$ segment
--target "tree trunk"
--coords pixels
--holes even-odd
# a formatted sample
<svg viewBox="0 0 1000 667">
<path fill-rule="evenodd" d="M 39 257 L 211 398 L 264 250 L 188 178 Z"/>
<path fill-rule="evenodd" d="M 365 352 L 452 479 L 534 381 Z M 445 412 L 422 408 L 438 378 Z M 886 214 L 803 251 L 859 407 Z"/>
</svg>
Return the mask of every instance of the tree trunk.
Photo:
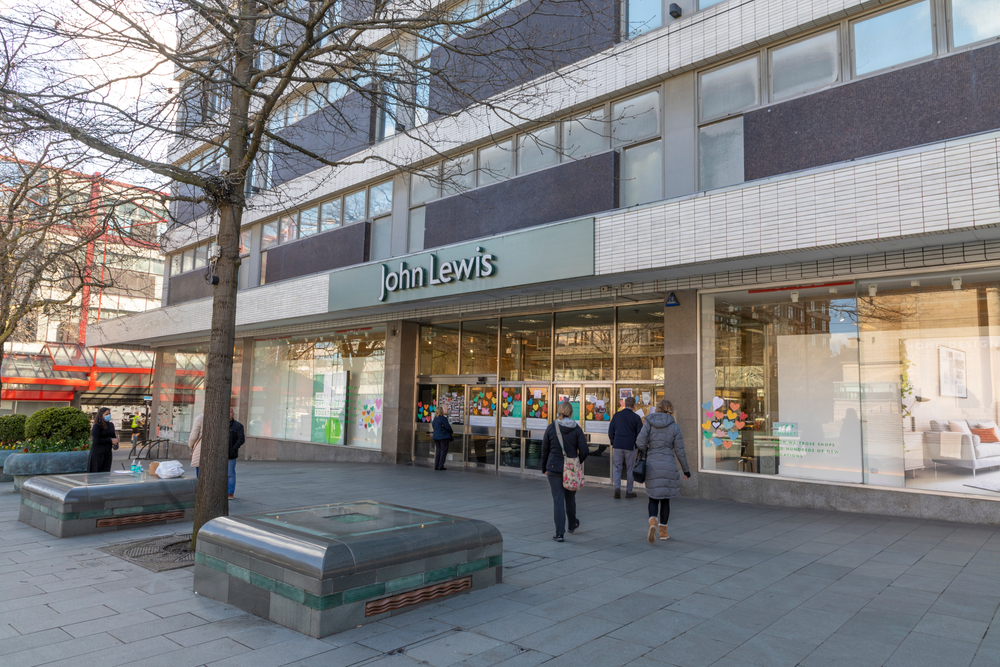
<svg viewBox="0 0 1000 667">
<path fill-rule="evenodd" d="M 228 515 L 227 483 L 228 475 L 229 416 L 230 410 L 239 264 L 238 237 L 243 210 L 232 204 L 220 209 L 219 245 L 222 253 L 216 263 L 215 273 L 220 283 L 214 287 L 213 309 L 207 366 L 203 426 L 191 550 L 195 550 L 198 530 L 211 519 Z"/>
</svg>

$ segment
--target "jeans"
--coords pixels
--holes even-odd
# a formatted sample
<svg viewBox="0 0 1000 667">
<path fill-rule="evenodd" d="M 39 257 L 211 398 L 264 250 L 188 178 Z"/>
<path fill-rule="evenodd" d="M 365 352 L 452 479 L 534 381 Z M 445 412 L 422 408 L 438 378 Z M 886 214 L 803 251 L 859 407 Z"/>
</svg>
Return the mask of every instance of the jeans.
<svg viewBox="0 0 1000 667">
<path fill-rule="evenodd" d="M 670 511 L 669 506 L 669 499 L 654 499 L 650 498 L 648 502 L 648 507 L 649 517 L 652 518 L 657 516 L 657 507 L 659 507 L 659 525 L 667 525 Z"/>
<path fill-rule="evenodd" d="M 236 481 L 236 465 L 237 459 L 228 459 L 228 494 L 233 495 L 235 491 Z"/>
<path fill-rule="evenodd" d="M 571 526 L 575 526 L 577 522 L 575 492 L 567 490 L 562 486 L 562 473 L 554 473 L 546 470 L 546 476 L 549 482 L 554 504 L 554 516 L 556 535 L 564 535 L 567 515 Z"/>
<path fill-rule="evenodd" d="M 613 471 L 614 486 L 615 490 L 620 490 L 623 464 L 625 465 L 627 478 L 626 493 L 633 493 L 633 473 L 637 458 L 637 449 L 628 450 L 616 449 L 614 450 L 613 467 Z"/>
<path fill-rule="evenodd" d="M 435 461 L 434 466 L 435 470 L 440 470 L 444 468 L 446 461 L 449 448 L 450 442 L 446 440 L 434 440 L 436 449 L 435 454 Z"/>
</svg>

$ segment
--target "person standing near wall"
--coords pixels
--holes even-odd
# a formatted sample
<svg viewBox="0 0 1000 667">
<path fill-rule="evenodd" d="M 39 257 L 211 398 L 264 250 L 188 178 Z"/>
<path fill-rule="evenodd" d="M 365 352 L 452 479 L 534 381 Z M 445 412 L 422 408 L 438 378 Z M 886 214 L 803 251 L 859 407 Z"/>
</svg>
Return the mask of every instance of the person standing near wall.
<svg viewBox="0 0 1000 667">
<path fill-rule="evenodd" d="M 233 500 L 235 491 L 236 477 L 236 460 L 238 459 L 239 449 L 245 442 L 245 431 L 243 425 L 239 422 L 235 420 L 234 408 L 230 407 L 229 435 L 228 485 L 228 498 Z"/>
<path fill-rule="evenodd" d="M 608 434 L 613 450 L 614 499 L 621 499 L 621 486 L 622 468 L 625 467 L 627 480 L 626 489 L 626 499 L 637 497 L 633 490 L 633 473 L 637 458 L 636 439 L 643 426 L 643 421 L 635 412 L 636 399 L 630 395 L 624 402 L 624 409 L 617 412 L 613 417 L 609 425 Z"/>
<path fill-rule="evenodd" d="M 118 445 L 118 439 L 109 408 L 103 407 L 98 411 L 93 424 L 91 434 L 92 441 L 88 461 L 88 473 L 110 472 L 112 467 L 113 451 Z"/>
<path fill-rule="evenodd" d="M 673 416 L 674 411 L 671 401 L 661 400 L 656 408 L 658 412 L 648 415 L 637 439 L 638 448 L 647 452 L 645 487 L 649 498 L 648 509 L 649 515 L 647 537 L 649 543 L 655 543 L 657 526 L 657 512 L 659 512 L 659 540 L 668 540 L 667 523 L 670 514 L 669 499 L 679 495 L 680 483 L 680 475 L 677 465 L 678 460 L 686 478 L 690 477 L 681 430 Z"/>
<path fill-rule="evenodd" d="M 433 431 L 432 438 L 436 446 L 434 470 L 446 470 L 445 464 L 450 443 L 454 438 L 453 429 L 448 418 L 449 412 L 447 405 L 439 405 L 436 409 L 434 418 L 432 422 Z"/>
<path fill-rule="evenodd" d="M 203 413 L 195 417 L 189 437 L 188 445 L 191 451 L 191 465 L 195 470 L 197 479 L 200 462 L 200 450 L 202 438 L 203 422 Z"/>
<path fill-rule="evenodd" d="M 577 423 L 572 419 L 573 407 L 571 403 L 564 401 L 558 407 L 558 420 L 548 426 L 544 434 L 541 458 L 543 465 L 543 474 L 548 478 L 554 505 L 554 518 L 556 533 L 552 538 L 558 542 L 564 542 L 564 531 L 567 515 L 569 520 L 569 532 L 572 533 L 581 525 L 576 513 L 575 491 L 566 490 L 563 485 L 563 472 L 565 457 L 577 457 L 581 463 L 587 458 L 589 451 L 585 436 Z M 560 429 L 561 440 L 555 429 Z"/>
</svg>

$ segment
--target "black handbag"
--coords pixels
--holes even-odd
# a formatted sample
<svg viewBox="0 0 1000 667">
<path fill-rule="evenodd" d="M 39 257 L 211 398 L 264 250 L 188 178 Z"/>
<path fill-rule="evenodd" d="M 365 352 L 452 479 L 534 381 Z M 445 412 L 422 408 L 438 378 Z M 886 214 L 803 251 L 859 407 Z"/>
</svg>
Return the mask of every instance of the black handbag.
<svg viewBox="0 0 1000 667">
<path fill-rule="evenodd" d="M 637 460 L 633 470 L 633 481 L 637 483 L 644 483 L 646 479 L 646 455 L 640 450 L 638 450 Z"/>
</svg>

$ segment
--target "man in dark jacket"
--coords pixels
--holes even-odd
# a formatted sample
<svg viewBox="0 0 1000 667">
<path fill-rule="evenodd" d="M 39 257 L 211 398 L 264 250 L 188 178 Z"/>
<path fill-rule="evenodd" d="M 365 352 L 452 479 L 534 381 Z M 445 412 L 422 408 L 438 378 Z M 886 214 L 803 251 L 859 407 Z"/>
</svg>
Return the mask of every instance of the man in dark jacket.
<svg viewBox="0 0 1000 667">
<path fill-rule="evenodd" d="M 636 403 L 635 398 L 630 396 L 625 399 L 625 409 L 618 411 L 613 417 L 609 425 L 608 434 L 614 453 L 613 463 L 614 499 L 621 499 L 620 490 L 623 464 L 627 475 L 626 498 L 635 498 L 633 491 L 633 472 L 637 458 L 636 439 L 643 426 L 642 419 L 634 412 Z"/>
<path fill-rule="evenodd" d="M 228 498 L 233 500 L 235 491 L 236 477 L 236 463 L 239 453 L 239 449 L 245 442 L 245 435 L 244 426 L 235 419 L 234 411 L 230 407 L 229 436 L 228 484 Z"/>
</svg>

